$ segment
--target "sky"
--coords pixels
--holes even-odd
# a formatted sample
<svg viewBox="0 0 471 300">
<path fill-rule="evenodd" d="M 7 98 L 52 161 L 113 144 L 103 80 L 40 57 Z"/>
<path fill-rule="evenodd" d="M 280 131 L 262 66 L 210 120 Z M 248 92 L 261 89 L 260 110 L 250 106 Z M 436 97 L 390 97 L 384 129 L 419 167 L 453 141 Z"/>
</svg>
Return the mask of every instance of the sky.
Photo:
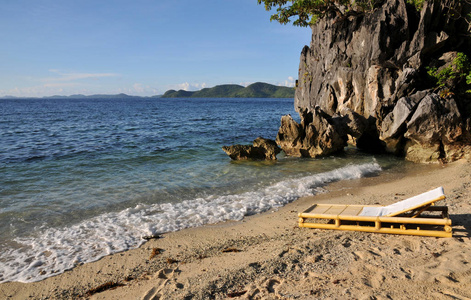
<svg viewBox="0 0 471 300">
<path fill-rule="evenodd" d="M 303 46 L 309 44 L 311 36 L 310 29 L 270 22 L 270 13 L 254 0 L 39 0 L 0 0 L 0 96 L 35 97 L 80 94 L 88 95 L 125 93 L 130 95 L 145 96 L 159 95 L 170 89 L 196 90 L 221 84 L 238 84 L 246 86 L 255 82 L 265 82 L 277 85 L 293 86 L 298 72 L 300 54 Z"/>
</svg>

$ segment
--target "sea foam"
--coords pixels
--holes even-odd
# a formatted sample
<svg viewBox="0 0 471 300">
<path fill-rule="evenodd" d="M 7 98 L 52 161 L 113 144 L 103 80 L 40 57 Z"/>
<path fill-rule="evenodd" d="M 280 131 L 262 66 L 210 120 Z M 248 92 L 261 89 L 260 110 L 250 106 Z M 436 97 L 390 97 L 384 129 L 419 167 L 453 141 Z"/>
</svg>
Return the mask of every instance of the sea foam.
<svg viewBox="0 0 471 300">
<path fill-rule="evenodd" d="M 147 205 L 142 204 L 119 212 L 106 213 L 74 225 L 63 228 L 50 228 L 43 230 L 36 236 L 27 238 L 18 238 L 14 241 L 22 246 L 19 248 L 3 249 L 0 255 L 0 282 L 14 281 L 25 282 L 35 282 L 61 273 L 79 264 L 95 261 L 107 255 L 138 247 L 146 241 L 142 237 L 230 220 L 240 220 L 247 216 L 278 208 L 303 196 L 316 194 L 322 186 L 335 181 L 355 179 L 380 172 L 381 168 L 377 162 L 358 165 L 350 165 L 330 171 L 294 179 L 286 179 L 258 189 L 240 194 L 224 195 L 212 195 L 202 198 L 190 199 L 177 203 L 170 203 Z"/>
</svg>

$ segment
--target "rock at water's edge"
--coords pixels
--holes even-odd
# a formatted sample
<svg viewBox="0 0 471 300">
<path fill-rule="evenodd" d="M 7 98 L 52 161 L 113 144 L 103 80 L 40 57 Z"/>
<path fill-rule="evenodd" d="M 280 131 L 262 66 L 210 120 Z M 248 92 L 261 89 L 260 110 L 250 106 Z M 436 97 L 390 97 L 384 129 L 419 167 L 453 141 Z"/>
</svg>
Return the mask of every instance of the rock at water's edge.
<svg viewBox="0 0 471 300">
<path fill-rule="evenodd" d="M 276 155 L 280 153 L 281 149 L 277 146 L 275 141 L 259 137 L 253 141 L 253 145 L 241 145 L 223 146 L 222 148 L 229 157 L 233 160 L 276 160 Z"/>
<path fill-rule="evenodd" d="M 335 125 L 336 121 L 319 109 L 310 112 L 306 110 L 301 113 L 301 125 L 294 121 L 290 115 L 283 116 L 281 122 L 281 126 L 277 135 L 276 142 L 287 155 L 299 157 L 316 157 L 325 156 L 342 150 L 346 145 L 346 132 L 340 127 Z"/>
</svg>

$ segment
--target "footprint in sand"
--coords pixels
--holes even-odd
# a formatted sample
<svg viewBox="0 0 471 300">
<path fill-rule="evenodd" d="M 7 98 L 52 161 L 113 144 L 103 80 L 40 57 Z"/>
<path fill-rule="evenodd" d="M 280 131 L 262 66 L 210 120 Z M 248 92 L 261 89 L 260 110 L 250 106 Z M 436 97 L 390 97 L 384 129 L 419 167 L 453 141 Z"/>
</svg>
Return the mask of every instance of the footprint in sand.
<svg viewBox="0 0 471 300">
<path fill-rule="evenodd" d="M 469 266 L 469 252 L 457 253 L 459 251 L 451 251 L 447 252 L 437 253 L 427 261 L 424 260 L 424 263 L 416 267 L 418 275 L 417 277 L 419 280 L 440 282 L 446 285 L 456 286 L 458 285 L 469 286 L 471 283 L 471 266 Z"/>
<path fill-rule="evenodd" d="M 244 299 L 249 299 L 253 300 L 257 299 L 265 299 L 271 296 L 269 294 L 273 294 L 277 295 L 277 286 L 281 284 L 280 280 L 274 279 L 269 279 L 264 282 L 257 284 L 257 283 L 249 285 L 245 296 Z"/>
<path fill-rule="evenodd" d="M 376 248 L 369 250 L 361 250 L 352 252 L 353 257 L 355 261 L 362 260 L 373 260 L 376 258 L 384 257 L 385 255 L 385 253 Z"/>
<path fill-rule="evenodd" d="M 368 287 L 377 289 L 381 288 L 381 287 L 384 282 L 386 278 L 385 275 L 385 271 L 374 266 L 365 265 L 363 269 L 363 273 L 367 275 L 362 278 L 362 280 L 364 285 L 368 286 Z"/>
<path fill-rule="evenodd" d="M 268 282 L 266 284 L 266 289 L 267 289 L 269 293 L 274 293 L 276 292 L 275 287 L 275 286 L 280 284 L 280 281 L 279 281 L 275 279 L 270 279 L 272 280 L 268 280 Z"/>
<path fill-rule="evenodd" d="M 141 299 L 144 300 L 158 300 L 162 297 L 161 293 L 160 293 L 164 286 L 166 285 L 170 278 L 172 278 L 176 270 L 177 269 L 173 269 L 165 268 L 159 271 L 153 276 L 152 280 L 156 280 L 156 285 L 148 291 L 146 293 Z"/>
<path fill-rule="evenodd" d="M 355 251 L 353 252 L 352 253 L 353 257 L 355 261 L 362 260 L 366 259 L 367 253 L 366 251 Z"/>
</svg>

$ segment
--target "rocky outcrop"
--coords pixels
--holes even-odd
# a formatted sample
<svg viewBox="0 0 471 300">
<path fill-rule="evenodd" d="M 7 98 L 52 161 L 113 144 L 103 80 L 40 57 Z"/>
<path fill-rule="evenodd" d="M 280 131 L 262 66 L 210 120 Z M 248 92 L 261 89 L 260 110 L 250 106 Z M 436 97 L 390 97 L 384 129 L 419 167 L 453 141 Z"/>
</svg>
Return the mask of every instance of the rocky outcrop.
<svg viewBox="0 0 471 300">
<path fill-rule="evenodd" d="M 314 157 L 339 151 L 347 140 L 356 146 L 368 151 L 384 151 L 404 156 L 410 160 L 418 162 L 451 161 L 465 156 L 471 143 L 470 133 L 471 95 L 457 91 L 440 90 L 427 74 L 428 67 L 442 67 L 453 62 L 453 53 L 462 52 L 471 59 L 471 49 L 470 26 L 466 20 L 457 16 L 466 16 L 471 10 L 471 5 L 463 1 L 452 13 L 449 9 L 450 1 L 426 0 L 420 12 L 403 0 L 386 0 L 382 6 L 369 13 L 329 14 L 312 27 L 312 42 L 302 50 L 300 63 L 298 84 L 295 97 L 295 107 L 301 117 L 301 124 L 297 124 L 292 118 L 284 115 L 277 140 L 282 149 L 289 155 Z M 452 84 L 458 86 L 464 80 L 454 78 Z"/>
<path fill-rule="evenodd" d="M 335 125 L 335 119 L 329 116 L 319 109 L 312 111 L 305 110 L 300 114 L 302 120 L 301 125 L 294 121 L 290 115 L 283 116 L 281 122 L 281 126 L 276 139 L 277 144 L 284 150 L 287 155 L 299 157 L 316 157 L 328 155 L 342 150 L 346 145 L 346 136 L 341 127 Z"/>
<path fill-rule="evenodd" d="M 423 98 L 407 124 L 407 130 L 403 136 L 407 139 L 406 150 L 406 155 L 410 160 L 417 161 L 424 161 L 428 162 L 447 157 L 451 161 L 451 148 L 455 153 L 457 148 L 462 147 L 463 129 L 463 125 L 460 113 L 454 99 L 443 99 L 435 94 L 430 94 Z M 420 149 L 421 151 L 428 150 L 427 155 L 417 155 L 416 149 Z"/>
<path fill-rule="evenodd" d="M 276 155 L 280 153 L 281 149 L 276 145 L 275 141 L 259 137 L 253 141 L 253 145 L 241 145 L 223 146 L 222 149 L 229 155 L 232 160 L 276 160 Z"/>
</svg>

